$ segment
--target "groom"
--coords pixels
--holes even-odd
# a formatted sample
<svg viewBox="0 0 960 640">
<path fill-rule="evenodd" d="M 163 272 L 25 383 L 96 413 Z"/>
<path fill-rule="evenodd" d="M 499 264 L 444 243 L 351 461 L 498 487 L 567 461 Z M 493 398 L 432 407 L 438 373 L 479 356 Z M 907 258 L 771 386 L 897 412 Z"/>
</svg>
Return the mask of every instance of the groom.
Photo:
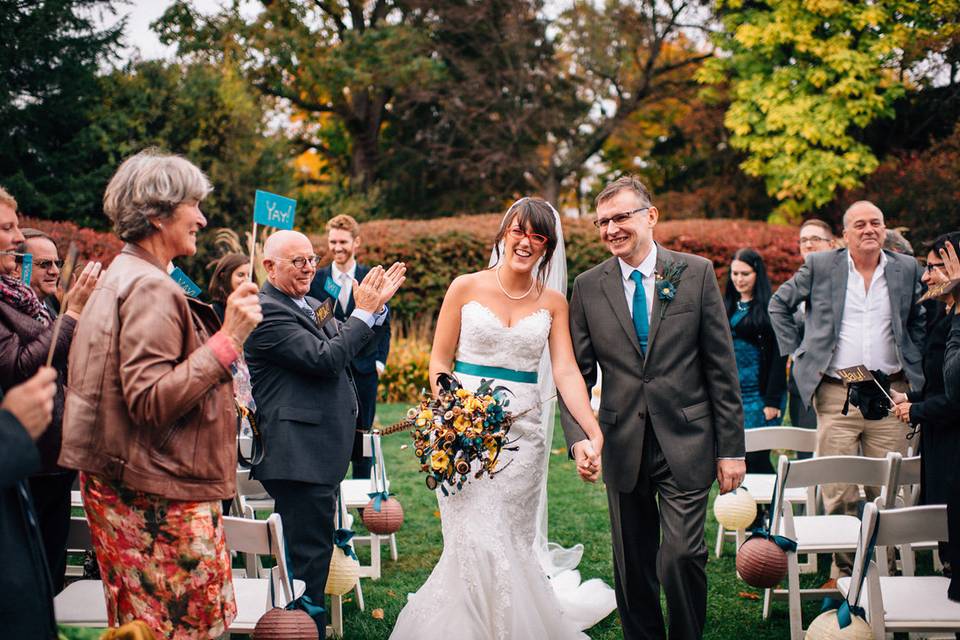
<svg viewBox="0 0 960 640">
<path fill-rule="evenodd" d="M 706 614 L 706 552 L 704 528 L 710 486 L 716 477 L 723 493 L 740 485 L 745 473 L 742 405 L 730 330 L 712 264 L 702 257 L 670 251 L 652 241 L 659 213 L 643 183 L 629 175 L 607 185 L 596 199 L 596 226 L 613 257 L 576 277 L 570 304 L 570 326 L 576 357 L 589 391 L 596 384 L 598 364 L 603 373 L 599 420 L 604 437 L 602 466 L 611 519 L 617 601 L 625 639 L 666 638 L 660 603 L 661 583 L 666 595 L 671 640 L 691 640 L 702 637 Z M 584 480 L 595 481 L 600 473 L 594 450 L 581 429 L 561 402 L 561 418 L 568 445 Z"/>
</svg>

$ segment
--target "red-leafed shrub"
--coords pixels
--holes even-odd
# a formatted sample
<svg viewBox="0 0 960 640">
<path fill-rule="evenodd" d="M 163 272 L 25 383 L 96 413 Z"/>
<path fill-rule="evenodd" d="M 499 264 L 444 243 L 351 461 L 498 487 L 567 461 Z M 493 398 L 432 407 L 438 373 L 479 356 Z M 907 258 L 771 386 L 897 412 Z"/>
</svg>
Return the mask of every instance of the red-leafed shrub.
<svg viewBox="0 0 960 640">
<path fill-rule="evenodd" d="M 60 222 L 29 218 L 22 218 L 20 228 L 34 228 L 48 234 L 57 244 L 61 258 L 65 258 L 70 242 L 76 243 L 78 251 L 79 262 L 100 261 L 105 268 L 119 252 L 123 246 L 123 242 L 111 232 L 102 232 L 87 228 L 80 227 L 70 222 Z"/>
<path fill-rule="evenodd" d="M 402 324 L 435 316 L 447 287 L 457 275 L 486 267 L 489 261 L 492 244 L 501 220 L 500 213 L 424 220 L 384 220 L 365 223 L 362 227 L 361 261 L 374 264 L 404 261 L 407 266 L 407 280 L 391 304 L 395 318 Z M 667 248 L 700 255 L 713 261 L 719 278 L 724 284 L 729 261 L 735 251 L 743 247 L 753 247 L 763 256 L 774 287 L 785 280 L 801 265 L 796 244 L 797 228 L 752 221 L 715 219 L 666 221 L 658 224 L 655 236 Z M 577 275 L 610 257 L 597 232 L 588 219 L 564 219 L 563 224 L 570 285 Z M 314 235 L 312 239 L 319 255 L 326 254 L 326 235 Z"/>
</svg>

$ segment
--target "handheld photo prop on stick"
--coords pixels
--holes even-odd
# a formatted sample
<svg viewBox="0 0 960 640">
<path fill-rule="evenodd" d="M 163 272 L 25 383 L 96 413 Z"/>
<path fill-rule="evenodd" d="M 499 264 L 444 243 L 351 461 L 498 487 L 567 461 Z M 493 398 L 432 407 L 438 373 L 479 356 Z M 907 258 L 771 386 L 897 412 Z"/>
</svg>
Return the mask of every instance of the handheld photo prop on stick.
<svg viewBox="0 0 960 640">
<path fill-rule="evenodd" d="M 65 301 L 72 286 L 72 279 L 75 268 L 78 255 L 78 250 L 75 243 L 71 242 L 68 249 L 67 255 L 61 273 L 61 281 L 64 294 Z M 54 327 L 46 361 L 46 367 L 51 366 L 62 325 L 63 318 L 66 314 L 66 307 L 62 313 L 58 314 L 54 322 Z"/>
<path fill-rule="evenodd" d="M 31 281 L 33 264 L 33 256 L 29 253 L 24 253 L 21 258 L 21 281 L 25 284 L 29 286 Z"/>
<path fill-rule="evenodd" d="M 250 277 L 252 281 L 255 265 L 256 236 L 258 225 L 276 228 L 282 230 L 293 230 L 296 206 L 296 200 L 261 190 L 256 190 L 255 195 L 253 228 L 251 236 L 250 253 Z"/>
<path fill-rule="evenodd" d="M 891 405 L 896 404 L 883 386 L 863 364 L 857 366 L 837 370 L 837 373 L 840 377 L 847 385 L 873 381 L 886 398 L 890 401 Z"/>
</svg>

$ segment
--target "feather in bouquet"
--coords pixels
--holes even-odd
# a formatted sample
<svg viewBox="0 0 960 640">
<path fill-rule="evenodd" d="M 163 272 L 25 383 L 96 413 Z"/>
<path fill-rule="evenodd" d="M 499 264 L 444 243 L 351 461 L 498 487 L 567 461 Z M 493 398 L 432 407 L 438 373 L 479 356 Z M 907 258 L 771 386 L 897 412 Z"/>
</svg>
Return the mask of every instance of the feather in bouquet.
<svg viewBox="0 0 960 640">
<path fill-rule="evenodd" d="M 421 464 L 421 471 L 427 474 L 426 485 L 432 490 L 439 486 L 444 495 L 449 495 L 452 490 L 460 490 L 471 474 L 478 479 L 485 475 L 492 477 L 496 474 L 501 450 L 516 450 L 508 436 L 511 426 L 518 417 L 507 412 L 509 390 L 501 386 L 493 387 L 493 380 L 483 380 L 475 393 L 465 390 L 454 376 L 441 373 L 438 379 L 440 392 L 437 398 L 425 398 L 418 407 L 411 408 L 406 419 L 383 430 L 383 435 L 413 429 L 414 450 Z"/>
</svg>

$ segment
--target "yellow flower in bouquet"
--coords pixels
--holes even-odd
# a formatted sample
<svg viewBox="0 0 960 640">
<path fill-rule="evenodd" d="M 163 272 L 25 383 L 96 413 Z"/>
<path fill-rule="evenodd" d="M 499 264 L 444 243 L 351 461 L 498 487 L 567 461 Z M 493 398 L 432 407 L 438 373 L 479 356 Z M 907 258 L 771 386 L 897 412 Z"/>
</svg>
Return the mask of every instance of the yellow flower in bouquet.
<svg viewBox="0 0 960 640">
<path fill-rule="evenodd" d="M 433 413 L 430 409 L 426 409 L 420 412 L 416 420 L 416 426 L 421 428 L 427 426 L 433 419 Z"/>
<path fill-rule="evenodd" d="M 483 402 L 479 399 L 475 397 L 468 397 L 464 402 L 466 411 L 471 413 L 485 410 L 485 406 Z"/>
<path fill-rule="evenodd" d="M 434 450 L 431 455 L 431 468 L 436 471 L 445 471 L 449 463 L 449 458 L 445 451 L 441 450 Z"/>
<path fill-rule="evenodd" d="M 471 426 L 471 422 L 469 418 L 465 415 L 461 414 L 455 418 L 454 423 L 454 427 L 458 433 L 462 434 Z"/>
</svg>

